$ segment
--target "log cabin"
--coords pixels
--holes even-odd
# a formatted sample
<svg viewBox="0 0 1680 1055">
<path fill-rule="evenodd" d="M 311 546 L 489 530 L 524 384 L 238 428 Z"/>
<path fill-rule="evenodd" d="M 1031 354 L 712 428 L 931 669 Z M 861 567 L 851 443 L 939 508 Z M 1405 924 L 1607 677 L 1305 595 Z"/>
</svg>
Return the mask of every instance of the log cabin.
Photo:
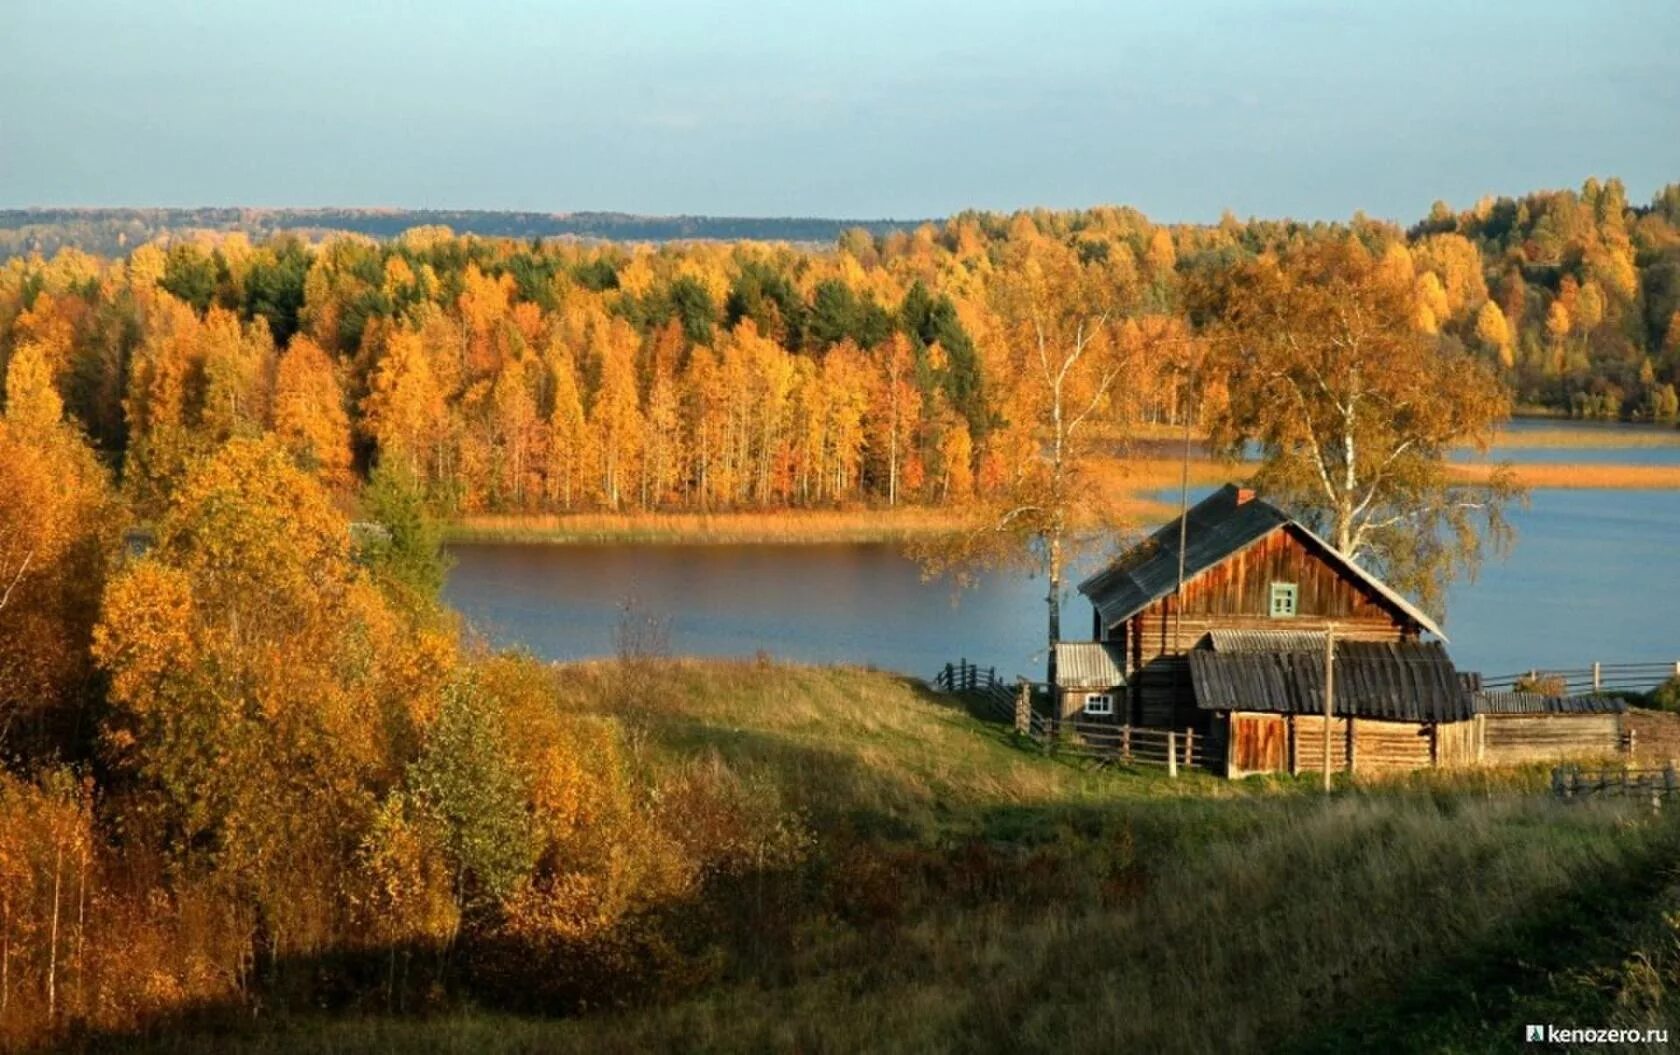
<svg viewBox="0 0 1680 1055">
<path fill-rule="evenodd" d="M 1427 614 L 1295 520 L 1248 489 L 1228 484 L 1078 586 L 1092 604 L 1095 646 L 1112 659 L 1111 688 L 1087 685 L 1094 664 L 1075 663 L 1082 682 L 1075 686 L 1058 671 L 1060 715 L 1069 717 L 1076 699 L 1114 700 L 1114 721 L 1197 730 L 1228 775 L 1321 769 L 1324 763 L 1324 671 L 1329 631 L 1334 628 L 1337 678 L 1331 733 L 1331 767 L 1376 772 L 1476 762 L 1474 700 L 1444 649 L 1442 630 Z"/>
<path fill-rule="evenodd" d="M 1248 489 L 1228 484 L 1166 525 L 1077 587 L 1093 606 L 1093 638 L 1119 651 L 1126 703 L 1120 719 L 1145 726 L 1196 727 L 1207 720 L 1195 696 L 1187 657 L 1192 650 L 1208 647 L 1210 631 L 1262 633 L 1270 649 L 1308 650 L 1333 625 L 1338 640 L 1413 644 L 1427 635 L 1446 640 L 1438 624 L 1404 597 L 1340 553 L 1311 530 Z M 1184 537 L 1182 592 L 1179 588 L 1181 529 Z"/>
<path fill-rule="evenodd" d="M 1231 777 L 1253 773 L 1322 771 L 1325 761 L 1325 676 L 1333 632 L 1333 683 L 1328 762 L 1333 769 L 1378 774 L 1423 768 L 1506 764 L 1610 755 L 1628 748 L 1626 705 L 1611 696 L 1556 697 L 1530 693 L 1485 693 L 1475 675 L 1460 675 L 1444 648 L 1445 634 L 1427 614 L 1299 522 L 1247 489 L 1228 484 L 1078 586 L 1093 605 L 1093 641 L 1057 644 L 1056 719 L 1187 729 L 1207 738 L 1209 760 Z"/>
</svg>

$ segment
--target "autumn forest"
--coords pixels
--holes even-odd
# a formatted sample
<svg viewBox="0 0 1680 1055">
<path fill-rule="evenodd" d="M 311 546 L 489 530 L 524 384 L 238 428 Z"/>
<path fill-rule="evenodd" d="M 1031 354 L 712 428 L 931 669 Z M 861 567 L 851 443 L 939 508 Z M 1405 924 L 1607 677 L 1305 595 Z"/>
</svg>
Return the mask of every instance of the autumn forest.
<svg viewBox="0 0 1680 1055">
<path fill-rule="evenodd" d="M 936 763 L 879 791 L 816 745 L 754 755 L 732 705 L 746 698 L 780 714 L 804 699 L 926 708 L 902 683 L 752 663 L 699 668 L 650 649 L 627 611 L 617 658 L 564 671 L 484 647 L 442 603 L 441 528 L 472 516 L 937 508 L 974 532 L 923 559 L 936 571 L 999 558 L 1000 525 L 1025 526 L 1055 590 L 1070 524 L 1084 523 L 1099 470 L 1153 430 L 1190 426 L 1218 452 L 1267 451 L 1257 482 L 1428 603 L 1467 554 L 1436 538 L 1474 539 L 1457 500 L 1401 530 L 1373 512 L 1420 508 L 1443 488 L 1442 451 L 1486 438 L 1512 410 L 1671 423 L 1680 411 L 1680 183 L 1633 204 L 1615 179 L 1581 187 L 1436 209 L 1409 229 L 1360 216 L 1340 225 L 1228 218 L 1215 225 L 1156 224 L 1129 208 L 961 215 L 910 230 L 849 230 L 831 247 L 706 240 L 647 245 L 467 236 L 425 226 L 392 237 L 176 232 L 106 257 L 67 247 L 0 263 L 0 1048 L 135 1036 L 198 1013 L 329 1008 L 404 1014 L 466 1006 L 566 1014 L 664 1003 L 717 985 L 796 976 L 813 934 L 853 957 L 912 914 L 899 888 L 918 890 L 930 915 L 1010 889 L 1086 890 L 1053 851 L 1004 860 L 984 838 L 923 853 L 914 837 L 966 769 Z M 1336 448 L 1322 407 L 1279 410 L 1277 394 L 1332 371 L 1293 347 L 1312 326 L 1340 326 L 1366 349 L 1345 373 L 1367 419 Z M 1102 898 L 1138 891 L 1133 834 L 1074 826 L 1077 845 L 1103 863 Z M 1016 802 L 1063 793 L 1064 775 L 1037 776 L 976 746 Z M 698 735 L 669 696 L 718 706 L 717 728 Z M 1494 474 L 1493 499 L 1516 493 Z"/>
</svg>

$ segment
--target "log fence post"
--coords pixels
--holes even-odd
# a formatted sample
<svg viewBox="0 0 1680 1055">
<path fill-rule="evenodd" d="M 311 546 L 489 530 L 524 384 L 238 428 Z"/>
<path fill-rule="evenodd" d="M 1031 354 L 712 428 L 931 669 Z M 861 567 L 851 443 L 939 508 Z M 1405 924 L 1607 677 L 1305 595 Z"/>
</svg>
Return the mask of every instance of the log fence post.
<svg viewBox="0 0 1680 1055">
<path fill-rule="evenodd" d="M 1167 734 L 1167 754 L 1168 774 L 1170 778 L 1176 779 L 1178 775 L 1178 768 L 1176 731 L 1168 729 Z"/>
<path fill-rule="evenodd" d="M 1601 691 L 1602 687 L 1602 665 L 1600 661 L 1594 661 L 1591 668 L 1592 680 L 1592 691 L 1594 695 L 1598 695 Z"/>
<path fill-rule="evenodd" d="M 1020 682 L 1015 705 L 1014 726 L 1016 733 L 1023 735 L 1031 735 L 1031 717 L 1032 713 L 1030 684 L 1024 679 Z"/>
</svg>

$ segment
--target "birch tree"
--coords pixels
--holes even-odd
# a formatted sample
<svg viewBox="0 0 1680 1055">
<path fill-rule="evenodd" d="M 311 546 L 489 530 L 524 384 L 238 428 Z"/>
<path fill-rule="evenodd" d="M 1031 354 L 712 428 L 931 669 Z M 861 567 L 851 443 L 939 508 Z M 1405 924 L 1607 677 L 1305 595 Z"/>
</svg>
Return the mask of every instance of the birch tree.
<svg viewBox="0 0 1680 1055">
<path fill-rule="evenodd" d="M 1487 364 L 1455 343 L 1419 327 L 1415 288 L 1385 275 L 1362 244 L 1350 238 L 1319 241 L 1245 262 L 1210 278 L 1198 288 L 1199 311 L 1216 336 L 1217 361 L 1230 397 L 1210 418 L 1214 446 L 1232 457 L 1255 444 L 1261 455 L 1255 486 L 1314 528 L 1345 556 L 1370 568 L 1438 612 L 1446 585 L 1461 571 L 1473 574 L 1487 546 L 1506 546 L 1512 535 L 1504 510 L 1522 494 L 1508 465 L 1495 466 L 1484 482 L 1453 473 L 1448 452 L 1465 443 L 1485 453 L 1498 423 L 1508 418 L 1512 401 Z"/>
<path fill-rule="evenodd" d="M 1112 456 L 1113 430 L 1099 427 L 1123 417 L 1128 380 L 1147 350 L 1121 337 L 1120 328 L 1136 296 L 1132 285 L 1099 263 L 1084 264 L 1068 245 L 1035 235 L 1012 239 L 1000 261 L 989 304 L 997 322 L 990 339 L 1000 342 L 1016 385 L 1005 407 L 1005 424 L 990 439 L 1001 452 L 1005 478 L 976 497 L 972 516 L 964 528 L 946 539 L 917 548 L 916 554 L 928 574 L 950 574 L 963 584 L 982 568 L 1024 565 L 1046 580 L 1047 645 L 1061 638 L 1061 605 L 1066 570 L 1079 545 L 1098 536 L 1105 516 L 1101 487 L 1090 478 L 1099 461 Z M 1047 649 L 1047 677 L 1056 680 L 1055 650 Z"/>
</svg>

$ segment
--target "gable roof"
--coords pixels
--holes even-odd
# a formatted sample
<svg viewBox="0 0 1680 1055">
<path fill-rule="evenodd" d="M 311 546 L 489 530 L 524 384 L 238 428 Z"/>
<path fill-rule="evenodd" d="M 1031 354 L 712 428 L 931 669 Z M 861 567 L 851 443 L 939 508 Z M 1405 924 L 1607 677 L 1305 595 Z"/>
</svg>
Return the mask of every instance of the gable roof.
<svg viewBox="0 0 1680 1055">
<path fill-rule="evenodd" d="M 1106 642 L 1078 642 L 1062 641 L 1054 645 L 1057 662 L 1057 686 L 1066 689 L 1108 689 L 1126 684 L 1123 652 L 1118 644 Z"/>
<path fill-rule="evenodd" d="M 1418 722 L 1449 722 L 1470 719 L 1476 711 L 1471 692 L 1465 689 L 1441 643 L 1347 641 L 1336 643 L 1333 702 L 1336 715 Z M 1300 714 L 1323 714 L 1324 659 L 1322 651 L 1231 652 L 1197 649 L 1188 653 L 1197 705 L 1202 709 Z"/>
<path fill-rule="evenodd" d="M 1370 590 L 1399 613 L 1442 640 L 1447 638 L 1435 621 L 1392 588 L 1350 560 L 1302 524 L 1265 500 L 1251 496 L 1229 483 L 1125 553 L 1106 568 L 1080 583 L 1078 589 L 1093 602 L 1106 626 L 1119 622 L 1175 591 L 1178 581 L 1180 521 L 1187 521 L 1184 572 L 1186 582 L 1282 529 L 1294 530 L 1319 556 L 1345 576 Z"/>
</svg>

